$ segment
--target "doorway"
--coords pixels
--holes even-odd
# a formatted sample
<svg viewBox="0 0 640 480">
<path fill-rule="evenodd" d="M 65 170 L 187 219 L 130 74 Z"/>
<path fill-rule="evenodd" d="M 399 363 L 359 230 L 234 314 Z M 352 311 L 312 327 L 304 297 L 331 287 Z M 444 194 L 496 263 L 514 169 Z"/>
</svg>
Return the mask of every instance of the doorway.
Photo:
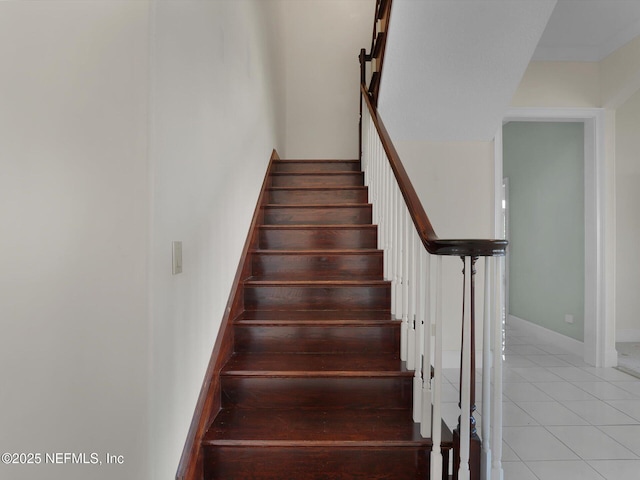
<svg viewBox="0 0 640 480">
<path fill-rule="evenodd" d="M 580 344 L 568 342 L 575 347 L 579 344 L 582 356 L 587 363 L 597 366 L 614 366 L 617 360 L 613 330 L 608 323 L 614 320 L 605 316 L 606 289 L 605 274 L 605 240 L 604 231 L 605 219 L 604 194 L 604 109 L 544 109 L 533 108 L 529 109 L 509 109 L 503 122 L 581 122 L 584 126 L 584 266 L 584 341 Z M 498 237 L 504 229 L 502 216 L 503 140 L 502 127 L 495 138 L 495 233 Z"/>
</svg>

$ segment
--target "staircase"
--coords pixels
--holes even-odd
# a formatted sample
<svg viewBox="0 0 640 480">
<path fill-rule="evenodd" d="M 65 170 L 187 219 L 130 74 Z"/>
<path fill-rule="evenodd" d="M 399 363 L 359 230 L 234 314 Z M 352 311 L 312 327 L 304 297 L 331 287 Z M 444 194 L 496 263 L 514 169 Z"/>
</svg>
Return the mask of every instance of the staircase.
<svg viewBox="0 0 640 480">
<path fill-rule="evenodd" d="M 391 284 L 383 278 L 383 252 L 377 249 L 377 227 L 372 224 L 372 213 L 358 160 L 276 160 L 272 162 L 254 242 L 249 258 L 248 276 L 243 280 L 243 307 L 232 323 L 233 350 L 220 372 L 220 408 L 201 441 L 202 467 L 204 479 L 343 479 L 429 479 L 431 440 L 422 437 L 412 418 L 412 373 L 400 359 L 400 322 L 391 317 Z M 452 444 L 451 432 L 443 425 L 443 448 L 446 455 Z"/>
</svg>

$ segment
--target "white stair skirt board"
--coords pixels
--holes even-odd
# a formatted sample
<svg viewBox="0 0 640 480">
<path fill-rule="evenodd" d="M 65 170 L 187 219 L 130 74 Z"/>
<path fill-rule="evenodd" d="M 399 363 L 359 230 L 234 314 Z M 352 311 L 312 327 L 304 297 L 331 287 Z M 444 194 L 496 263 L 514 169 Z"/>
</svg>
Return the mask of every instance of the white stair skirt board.
<svg viewBox="0 0 640 480">
<path fill-rule="evenodd" d="M 528 335 L 530 335 L 542 342 L 564 349 L 569 353 L 574 354 L 584 359 L 584 343 L 546 328 L 525 320 L 513 315 L 509 314 L 507 318 L 507 331 L 509 326 L 513 326 L 526 331 Z"/>
</svg>

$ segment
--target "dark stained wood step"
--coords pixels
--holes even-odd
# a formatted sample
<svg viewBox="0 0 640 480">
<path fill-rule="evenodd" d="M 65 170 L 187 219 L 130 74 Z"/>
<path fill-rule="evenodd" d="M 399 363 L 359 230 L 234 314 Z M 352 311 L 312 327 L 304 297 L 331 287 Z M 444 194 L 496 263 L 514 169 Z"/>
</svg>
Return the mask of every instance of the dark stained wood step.
<svg viewBox="0 0 640 480">
<path fill-rule="evenodd" d="M 273 310 L 266 310 L 262 311 L 258 310 L 244 311 L 234 322 L 239 325 L 246 324 L 267 325 L 307 324 L 311 325 L 321 322 L 325 324 L 341 324 L 346 325 L 357 324 L 377 324 L 397 321 L 390 312 L 381 310 L 296 310 L 289 309 L 281 311 Z"/>
<path fill-rule="evenodd" d="M 319 321 L 303 323 L 295 323 L 291 321 L 284 323 L 276 323 L 272 321 L 266 324 L 253 322 L 236 323 L 234 344 L 236 352 L 251 352 L 326 353 L 362 353 L 397 354 L 399 350 L 400 332 L 400 321 L 376 322 L 326 323 Z"/>
<path fill-rule="evenodd" d="M 368 188 L 364 186 L 354 187 L 318 187 L 296 188 L 286 187 L 269 189 L 269 203 L 274 204 L 313 204 L 358 203 L 368 203 Z"/>
<path fill-rule="evenodd" d="M 410 409 L 412 404 L 413 372 L 407 370 L 397 354 L 311 354 L 305 353 L 291 354 L 241 354 L 235 353 L 224 370 L 222 378 L 223 405 L 227 407 L 244 408 L 302 408 L 349 409 L 375 408 L 380 409 Z"/>
<path fill-rule="evenodd" d="M 275 377 L 287 376 L 294 377 L 360 377 L 364 376 L 379 377 L 399 376 L 412 377 L 414 371 L 407 370 L 405 362 L 401 361 L 397 353 L 351 353 L 329 354 L 307 353 L 235 353 L 227 363 L 223 370 L 223 375 Z"/>
<path fill-rule="evenodd" d="M 320 407 L 311 409 L 221 409 L 203 440 L 203 445 L 280 445 L 311 446 L 315 445 L 374 446 L 431 446 L 431 440 L 421 437 L 418 425 L 413 422 L 411 409 L 328 409 Z"/>
<path fill-rule="evenodd" d="M 235 375 L 225 375 L 221 378 L 222 386 L 222 404 L 224 408 L 255 409 L 287 408 L 312 410 L 319 407 L 332 410 L 339 409 L 356 410 L 364 408 L 381 410 L 386 409 L 410 409 L 412 404 L 413 378 L 409 376 L 390 375 L 382 376 L 307 376 L 281 375 L 276 376 L 256 375 L 251 376 Z"/>
<path fill-rule="evenodd" d="M 357 278 L 382 279 L 383 271 L 383 254 L 382 250 L 366 249 L 354 250 L 259 250 L 252 253 L 252 276 L 267 276 L 271 278 L 289 278 L 294 279 L 307 278 Z"/>
<path fill-rule="evenodd" d="M 244 282 L 244 296 L 245 310 L 284 310 L 288 308 L 296 310 L 306 309 L 311 310 L 322 310 L 355 309 L 368 310 L 375 309 L 390 310 L 390 282 L 384 281 L 359 281 L 355 280 L 333 281 L 317 281 L 313 282 L 303 281 L 256 281 L 250 280 Z"/>
<path fill-rule="evenodd" d="M 304 250 L 313 249 L 355 249 L 359 248 L 372 249 L 377 248 L 377 226 L 369 225 L 274 225 L 270 226 L 260 226 L 259 231 L 259 248 L 264 249 L 300 249 Z"/>
<path fill-rule="evenodd" d="M 346 171 L 361 172 L 360 160 L 277 160 L 273 162 L 274 172 L 307 173 L 332 172 L 342 172 Z"/>
<path fill-rule="evenodd" d="M 292 446 L 282 446 L 266 448 L 259 446 L 223 446 L 207 450 L 204 463 L 205 479 L 212 480 L 247 479 L 258 480 L 427 480 L 430 469 L 430 452 L 424 447 L 411 447 L 397 448 L 393 447 L 311 446 L 300 447 Z"/>
<path fill-rule="evenodd" d="M 333 172 L 311 173 L 271 173 L 271 187 L 313 187 L 346 186 L 364 186 L 364 174 L 361 172 Z"/>
<path fill-rule="evenodd" d="M 264 208 L 264 225 L 316 225 L 339 224 L 355 225 L 360 224 L 371 224 L 372 220 L 372 206 L 369 204 L 337 204 L 333 205 L 266 205 Z"/>
</svg>

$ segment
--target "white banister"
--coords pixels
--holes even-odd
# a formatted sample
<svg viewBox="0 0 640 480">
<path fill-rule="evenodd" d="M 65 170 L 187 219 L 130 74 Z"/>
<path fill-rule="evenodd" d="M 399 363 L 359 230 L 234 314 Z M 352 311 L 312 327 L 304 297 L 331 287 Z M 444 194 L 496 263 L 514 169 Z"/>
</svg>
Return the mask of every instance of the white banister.
<svg viewBox="0 0 640 480">
<path fill-rule="evenodd" d="M 436 259 L 435 278 L 435 296 L 434 294 L 435 312 L 433 326 L 435 339 L 434 343 L 435 347 L 435 353 L 433 363 L 434 372 L 432 382 L 433 399 L 432 416 L 432 427 L 431 436 L 432 440 L 431 465 L 431 479 L 442 479 L 443 461 L 441 449 L 442 433 L 441 410 L 442 370 L 442 327 L 443 323 L 442 318 L 442 259 L 439 255 Z"/>
<path fill-rule="evenodd" d="M 405 252 L 404 256 L 406 269 L 405 282 L 406 286 L 403 299 L 405 314 L 407 318 L 408 329 L 407 344 L 407 368 L 411 370 L 416 369 L 415 354 L 415 310 L 414 299 L 416 259 L 414 249 L 414 243 L 415 229 L 411 221 L 410 215 L 407 209 L 404 209 L 405 223 Z"/>
<path fill-rule="evenodd" d="M 470 257 L 463 257 L 464 267 L 464 284 L 463 293 L 464 297 L 463 310 L 462 347 L 460 405 L 461 410 L 460 421 L 460 454 L 458 474 L 458 480 L 469 480 L 470 440 L 470 432 L 469 413 L 471 409 L 471 311 L 470 307 L 471 291 L 470 284 L 472 264 Z"/>
<path fill-rule="evenodd" d="M 422 303 L 422 317 L 423 323 L 421 339 L 422 357 L 422 370 L 423 374 L 422 391 L 421 417 L 422 421 L 421 428 L 421 436 L 428 437 L 431 432 L 432 426 L 432 390 L 431 367 L 433 363 L 432 358 L 432 343 L 433 321 L 434 316 L 432 312 L 432 307 L 435 297 L 433 290 L 435 283 L 431 279 L 436 269 L 431 267 L 431 259 L 424 249 L 421 248 L 421 291 L 424 292 L 424 298 Z"/>
<path fill-rule="evenodd" d="M 414 253 L 416 261 L 416 265 L 414 269 L 415 277 L 415 320 L 414 343 L 415 367 L 413 383 L 413 417 L 414 421 L 419 423 L 423 421 L 422 414 L 423 366 L 422 356 L 423 352 L 422 344 L 423 340 L 424 302 L 425 297 L 424 282 L 422 275 L 424 268 L 424 259 L 423 250 L 418 243 L 419 239 L 414 235 Z"/>
<path fill-rule="evenodd" d="M 504 257 L 494 257 L 494 287 L 495 300 L 493 305 L 494 321 L 492 326 L 493 348 L 493 356 L 492 381 L 493 385 L 492 406 L 492 415 L 491 439 L 492 443 L 491 454 L 491 480 L 503 480 L 502 455 L 502 366 L 504 341 L 505 301 L 504 293 L 505 289 L 505 264 Z"/>
<path fill-rule="evenodd" d="M 482 440 L 481 473 L 481 480 L 487 480 L 491 478 L 491 428 L 493 420 L 491 414 L 491 376 L 492 352 L 491 345 L 492 333 L 493 297 L 494 290 L 493 286 L 495 262 L 492 257 L 485 257 L 484 294 L 483 331 L 483 356 L 482 395 Z"/>
<path fill-rule="evenodd" d="M 452 329 L 462 328 L 460 399 L 460 424 L 455 434 L 454 459 L 458 480 L 502 480 L 502 377 L 502 337 L 504 317 L 503 257 L 507 242 L 490 240 L 440 240 L 435 234 L 421 206 L 383 126 L 373 107 L 367 101 L 362 113 L 362 163 L 373 209 L 373 217 L 378 226 L 378 246 L 384 253 L 384 278 L 391 282 L 391 316 L 400 322 L 400 357 L 408 369 L 413 370 L 413 419 L 420 424 L 420 434 L 433 440 L 430 460 L 431 478 L 437 479 L 449 473 L 449 464 L 444 461 L 451 446 L 448 429 L 443 445 L 442 401 L 443 335 L 443 255 L 458 256 L 464 261 L 463 280 L 462 325 L 459 317 L 445 319 Z M 476 435 L 473 415 L 477 396 L 475 390 L 475 269 L 477 258 L 485 256 L 482 356 L 483 369 L 482 386 L 482 439 Z"/>
</svg>

